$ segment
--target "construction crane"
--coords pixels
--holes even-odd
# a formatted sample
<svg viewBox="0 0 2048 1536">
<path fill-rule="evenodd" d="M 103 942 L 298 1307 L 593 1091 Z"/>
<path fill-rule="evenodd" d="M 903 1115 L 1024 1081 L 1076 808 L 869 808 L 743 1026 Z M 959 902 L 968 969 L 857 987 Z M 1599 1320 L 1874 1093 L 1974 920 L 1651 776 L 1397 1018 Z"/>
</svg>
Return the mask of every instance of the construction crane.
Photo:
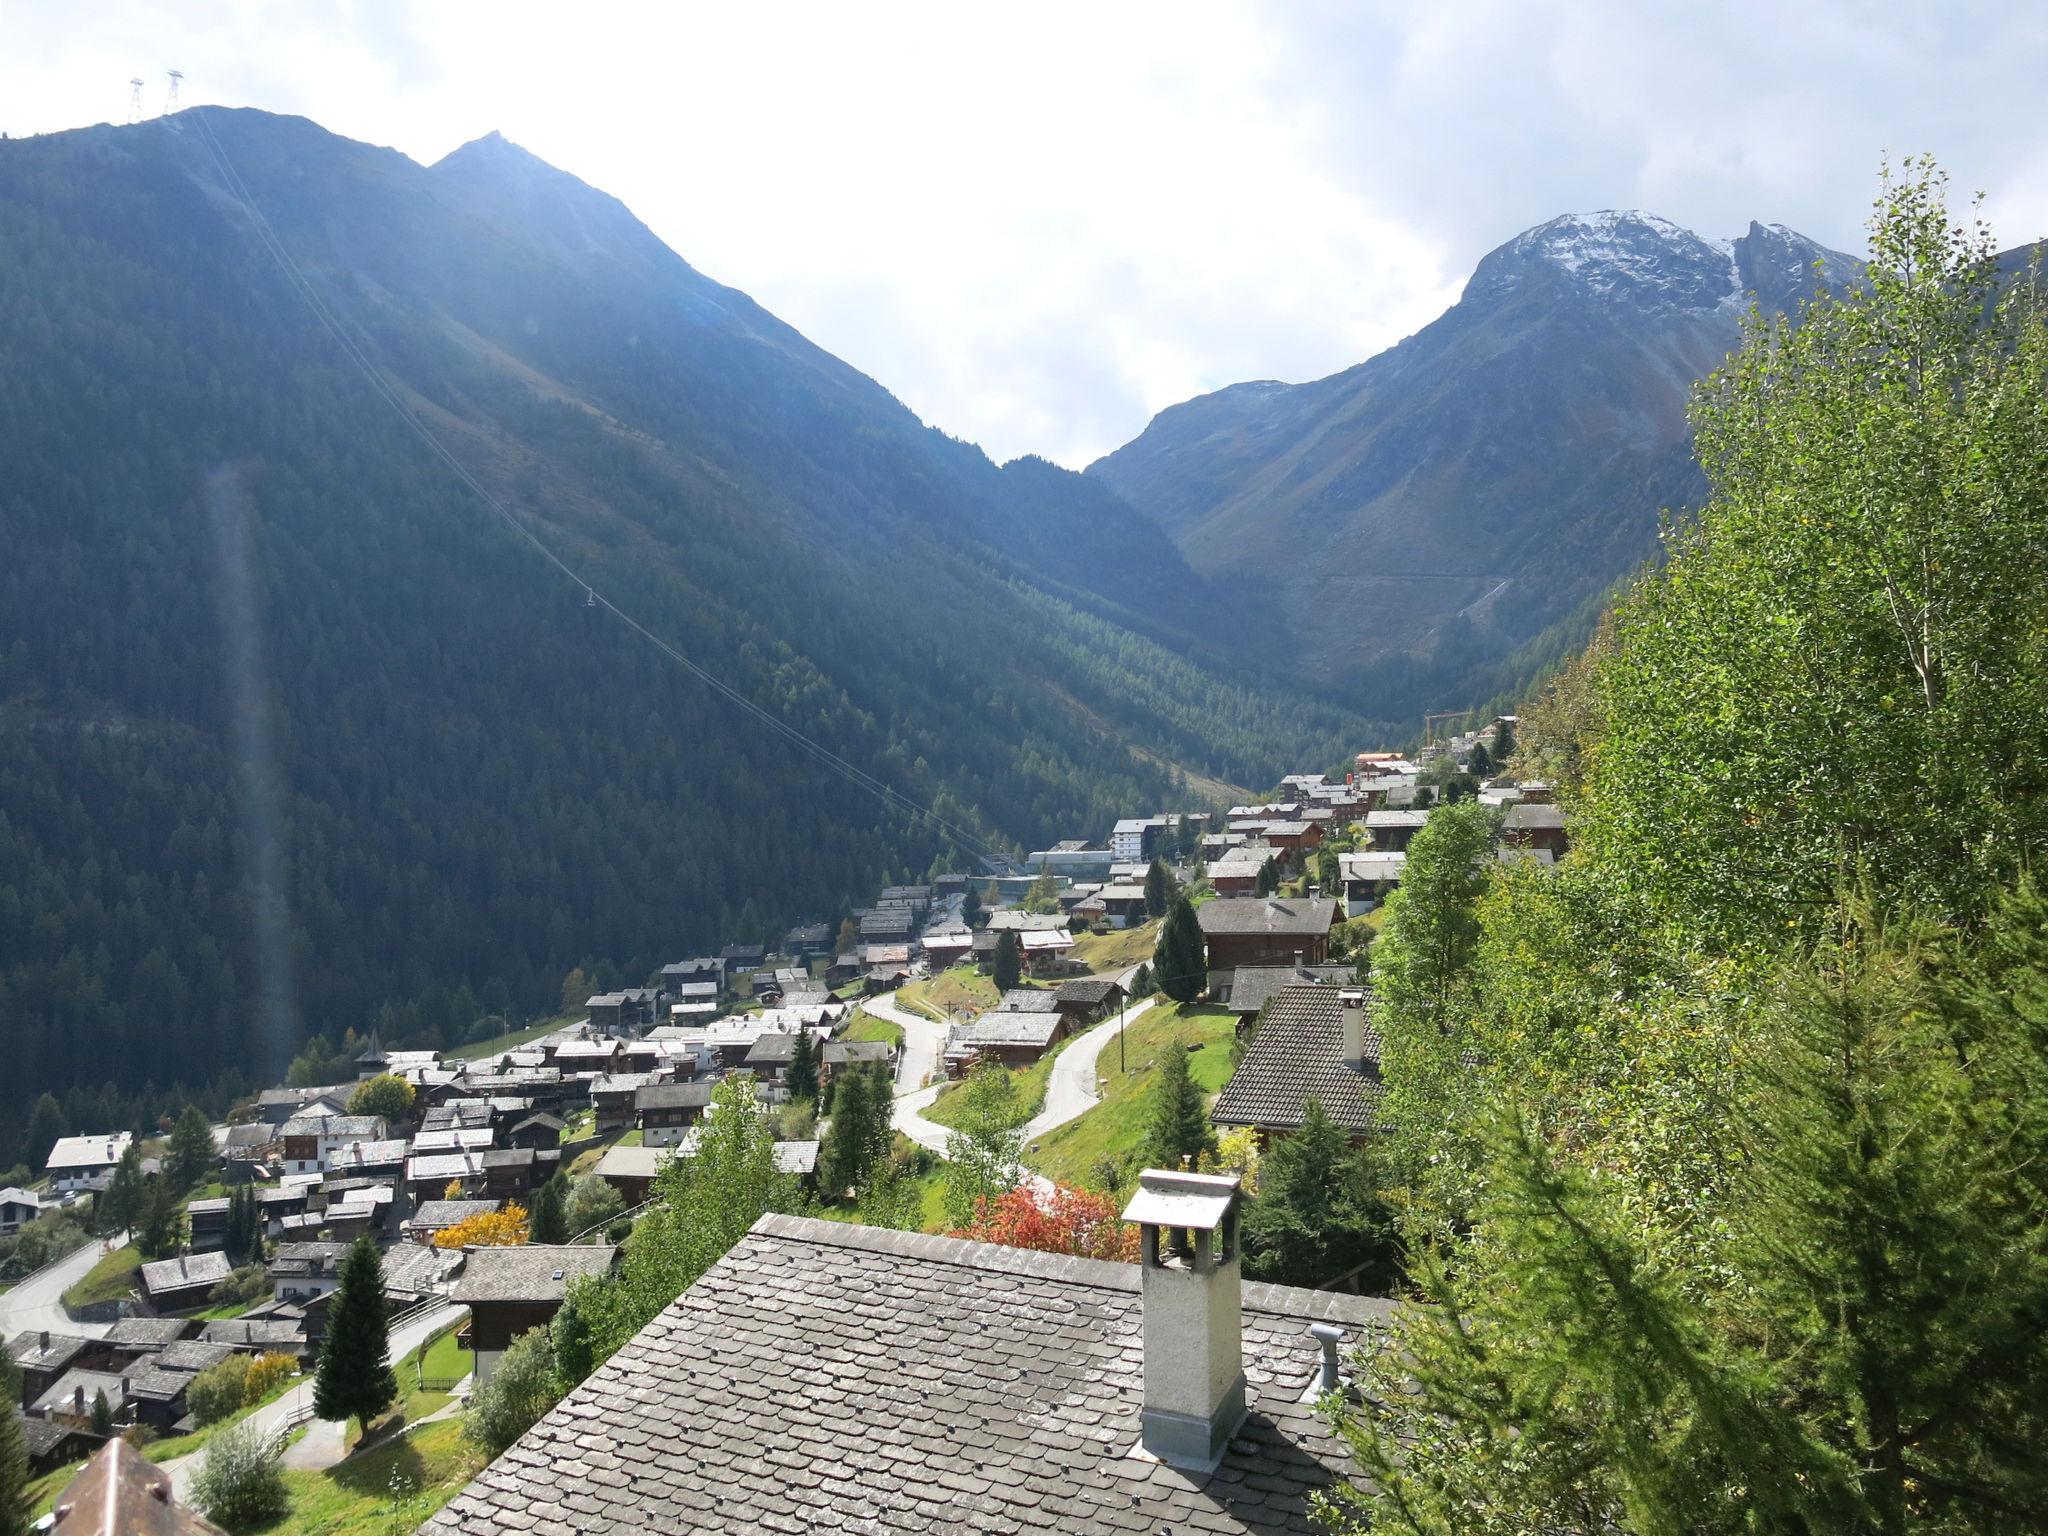
<svg viewBox="0 0 2048 1536">
<path fill-rule="evenodd" d="M 1466 710 L 1425 713 L 1424 717 L 1425 727 L 1425 746 L 1434 745 L 1437 738 L 1436 728 L 1439 722 L 1464 719 L 1472 712 L 1468 709 Z"/>
</svg>

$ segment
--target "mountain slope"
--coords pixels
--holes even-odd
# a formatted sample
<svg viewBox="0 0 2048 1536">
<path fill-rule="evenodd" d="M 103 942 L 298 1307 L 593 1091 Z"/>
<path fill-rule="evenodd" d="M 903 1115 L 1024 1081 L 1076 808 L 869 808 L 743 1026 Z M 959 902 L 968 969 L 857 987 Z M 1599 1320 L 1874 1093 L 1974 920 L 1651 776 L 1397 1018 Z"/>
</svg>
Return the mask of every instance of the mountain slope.
<svg viewBox="0 0 2048 1536">
<path fill-rule="evenodd" d="M 1215 653 L 1194 627 L 1207 593 L 1159 531 L 1100 485 L 1031 460 L 997 468 L 744 297 L 690 269 L 615 201 L 493 137 L 428 168 L 294 119 L 208 109 L 168 121 L 0 144 L 0 536 L 12 558 L 0 565 L 0 1031 L 14 1100 L 47 1085 L 70 1093 L 79 1120 L 128 1119 L 173 1080 L 224 1092 L 277 1070 L 307 1030 L 380 1027 L 388 1040 L 458 1038 L 481 1014 L 553 1008 L 571 966 L 597 984 L 632 984 L 679 951 L 780 932 L 970 849 L 801 751 L 593 606 L 451 473 L 354 368 L 265 245 L 266 229 L 399 399 L 573 572 L 777 720 L 987 843 L 1013 847 L 1090 829 L 1172 794 L 1170 762 L 1233 783 L 1268 783 L 1287 763 L 1333 760 L 1372 725 Z"/>
<path fill-rule="evenodd" d="M 1530 642 L 1653 552 L 1658 509 L 1694 505 L 1701 490 L 1684 413 L 1692 383 L 1719 364 L 1736 340 L 1749 297 L 1770 312 L 1793 311 L 1815 291 L 1817 262 L 1838 282 L 1854 279 L 1858 264 L 1780 227 L 1755 225 L 1733 242 L 1711 242 L 1648 214 L 1605 213 L 1562 218 L 1527 232 L 1484 258 L 1454 308 L 1414 336 L 1363 364 L 1312 384 L 1242 383 L 1162 411 L 1141 435 L 1087 470 L 1167 528 L 1198 573 L 1229 583 L 1292 624 L 1308 670 L 1327 679 L 1376 679 L 1386 713 L 1459 696 L 1459 680 Z"/>
</svg>

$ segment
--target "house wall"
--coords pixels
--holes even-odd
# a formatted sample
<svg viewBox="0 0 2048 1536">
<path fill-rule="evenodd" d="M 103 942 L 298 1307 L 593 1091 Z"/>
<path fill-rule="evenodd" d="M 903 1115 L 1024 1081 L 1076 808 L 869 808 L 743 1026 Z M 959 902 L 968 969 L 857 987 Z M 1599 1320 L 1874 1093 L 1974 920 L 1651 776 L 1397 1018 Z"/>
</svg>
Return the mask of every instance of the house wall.
<svg viewBox="0 0 2048 1536">
<path fill-rule="evenodd" d="M 1323 964 L 1328 950 L 1326 933 L 1313 936 L 1241 934 L 1213 935 L 1207 939 L 1209 970 L 1232 970 L 1247 966 L 1292 965 L 1298 953 L 1305 965 Z"/>
</svg>

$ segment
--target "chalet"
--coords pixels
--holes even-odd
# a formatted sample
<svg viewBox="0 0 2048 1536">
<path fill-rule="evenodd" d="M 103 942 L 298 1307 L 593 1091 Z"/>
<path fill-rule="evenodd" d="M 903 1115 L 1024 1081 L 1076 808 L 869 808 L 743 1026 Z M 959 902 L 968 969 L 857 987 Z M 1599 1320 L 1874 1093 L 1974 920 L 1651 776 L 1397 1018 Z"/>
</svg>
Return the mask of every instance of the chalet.
<svg viewBox="0 0 2048 1536">
<path fill-rule="evenodd" d="M 1313 1095 L 1331 1120 L 1357 1141 L 1367 1136 L 1376 1126 L 1385 1091 L 1380 1072 L 1381 1041 L 1371 1019 L 1371 993 L 1364 988 L 1304 985 L 1284 987 L 1267 1005 L 1235 1070 L 1214 1104 L 1210 1118 L 1220 1127 L 1253 1127 L 1263 1144 L 1301 1129 L 1305 1101 Z"/>
<path fill-rule="evenodd" d="M 266 1161 L 275 1142 L 276 1127 L 262 1120 L 226 1127 L 219 1149 L 224 1160 L 226 1181 L 232 1183 L 246 1183 L 254 1180 L 261 1164 Z"/>
<path fill-rule="evenodd" d="M 766 958 L 765 947 L 759 944 L 736 944 L 725 947 L 720 956 L 725 977 L 729 980 L 737 973 L 753 971 L 763 964 Z"/>
<path fill-rule="evenodd" d="M 1207 877 L 1212 888 L 1219 897 L 1251 896 L 1255 894 L 1261 875 L 1275 855 L 1275 850 L 1268 843 L 1262 841 L 1255 843 L 1247 842 L 1208 866 Z"/>
<path fill-rule="evenodd" d="M 495 1130 L 488 1123 L 471 1125 L 450 1125 L 420 1132 L 411 1143 L 411 1151 L 416 1154 L 437 1154 L 473 1150 L 482 1152 L 495 1144 Z"/>
<path fill-rule="evenodd" d="M 1429 813 L 1426 809 L 1388 809 L 1370 812 L 1365 819 L 1365 828 L 1374 850 L 1384 852 L 1405 852 L 1414 834 L 1426 824 Z"/>
<path fill-rule="evenodd" d="M 1367 911 L 1384 899 L 1401 880 L 1406 858 L 1404 851 L 1369 850 L 1339 855 L 1340 874 L 1347 914 L 1355 915 Z"/>
<path fill-rule="evenodd" d="M 70 1370 L 108 1364 L 116 1357 L 110 1346 L 101 1341 L 44 1329 L 19 1333 L 7 1342 L 7 1349 L 22 1377 L 22 1400 L 32 1403 L 48 1391 Z"/>
<path fill-rule="evenodd" d="M 1110 977 L 1087 977 L 1063 981 L 1052 994 L 1057 1010 L 1066 1017 L 1072 1030 L 1084 1029 L 1117 1011 L 1129 996 L 1120 981 Z"/>
<path fill-rule="evenodd" d="M 119 1363 L 115 1368 L 122 1369 L 134 1360 L 155 1353 L 181 1340 L 197 1336 L 200 1325 L 194 1319 L 175 1317 L 136 1317 L 119 1318 L 110 1327 L 103 1341 L 106 1348 Z"/>
<path fill-rule="evenodd" d="M 610 992 L 593 995 L 586 999 L 585 1007 L 588 1013 L 588 1027 L 592 1034 L 601 1037 L 614 1037 L 626 1031 L 628 1026 L 623 1018 L 628 1004 L 624 992 Z"/>
<path fill-rule="evenodd" d="M 442 1287 L 463 1265 L 462 1253 L 417 1242 L 398 1242 L 384 1251 L 380 1259 L 384 1294 L 396 1311 L 438 1296 Z"/>
<path fill-rule="evenodd" d="M 0 1236 L 11 1236 L 19 1232 L 22 1227 L 36 1220 L 42 1212 L 42 1198 L 31 1191 L 11 1186 L 0 1189 Z"/>
<path fill-rule="evenodd" d="M 386 1122 L 382 1116 L 344 1115 L 298 1116 L 284 1124 L 281 1134 L 282 1151 L 281 1166 L 287 1174 L 320 1173 L 328 1169 L 336 1152 L 352 1143 L 372 1143 L 388 1140 Z"/>
<path fill-rule="evenodd" d="M 644 1073 L 610 1073 L 594 1080 L 591 1086 L 591 1101 L 595 1114 L 596 1131 L 601 1135 L 630 1129 L 635 1122 L 635 1096 L 639 1089 L 653 1081 L 652 1075 Z"/>
<path fill-rule="evenodd" d="M 280 1180 L 278 1186 L 258 1190 L 256 1197 L 259 1212 L 266 1235 L 276 1236 L 281 1230 L 283 1222 L 289 1217 L 305 1214 L 321 1176 L 314 1174 L 294 1176 Z"/>
<path fill-rule="evenodd" d="M 160 1314 L 194 1311 L 205 1307 L 213 1288 L 229 1278 L 233 1268 L 223 1252 L 193 1254 L 144 1264 L 140 1268 L 139 1277 L 142 1294 L 151 1309 Z"/>
<path fill-rule="evenodd" d="M 614 1038 L 566 1039 L 554 1048 L 551 1064 L 564 1074 L 603 1074 L 615 1070 L 624 1053 L 621 1042 Z"/>
<path fill-rule="evenodd" d="M 1219 898 L 1205 903 L 1196 910 L 1207 948 L 1208 968 L 1213 971 L 1272 964 L 1319 964 L 1324 961 L 1330 931 L 1339 918 L 1338 902 L 1318 897 L 1280 899 L 1254 898 Z"/>
<path fill-rule="evenodd" d="M 340 1269 L 351 1244 L 335 1241 L 296 1241 L 280 1243 L 268 1266 L 275 1299 L 295 1302 L 301 1305 L 330 1293 L 338 1286 Z"/>
<path fill-rule="evenodd" d="M 1276 849 L 1288 853 L 1300 853 L 1312 850 L 1320 845 L 1325 834 L 1325 827 L 1318 821 L 1294 819 L 1272 821 L 1266 824 L 1264 835 L 1266 842 Z"/>
<path fill-rule="evenodd" d="M 1507 807 L 1503 815 L 1501 839 L 1509 847 L 1538 850 L 1549 853 L 1553 859 L 1562 857 L 1569 851 L 1569 841 L 1564 825 L 1561 809 L 1556 804 L 1525 800 Z"/>
<path fill-rule="evenodd" d="M 833 930 L 829 924 L 820 923 L 794 927 L 785 935 L 782 946 L 785 953 L 797 959 L 830 952 L 833 939 Z"/>
<path fill-rule="evenodd" d="M 1074 935 L 1062 929 L 1028 931 L 1018 934 L 1022 961 L 1026 971 L 1035 976 L 1059 974 L 1070 967 L 1070 957 L 1075 945 Z"/>
<path fill-rule="evenodd" d="M 764 1084 L 780 1086 L 795 1057 L 798 1041 L 802 1036 L 798 1032 L 760 1034 L 741 1064 Z"/>
<path fill-rule="evenodd" d="M 821 1087 L 842 1071 L 866 1068 L 893 1077 L 896 1063 L 896 1048 L 887 1041 L 831 1041 L 822 1047 L 819 1065 L 819 1075 Z"/>
<path fill-rule="evenodd" d="M 529 1203 L 533 1193 L 546 1183 L 560 1166 L 560 1148 L 544 1151 L 521 1147 L 499 1147 L 483 1152 L 483 1195 L 488 1198 Z"/>
<path fill-rule="evenodd" d="M 1344 1443 L 1317 1408 L 1319 1374 L 1387 1330 L 1393 1306 L 1385 1300 L 1242 1282 L 1235 1179 L 1147 1171 L 1125 1216 L 1140 1227 L 1144 1263 L 1121 1264 L 784 1215 L 765 1215 L 731 1251 L 425 1524 L 422 1536 L 513 1536 L 537 1529 L 755 1531 L 796 1510 L 819 1531 L 906 1530 L 906 1511 L 930 1529 L 1040 1536 L 1078 1532 L 1310 1533 L 1316 1499 L 1354 1473 Z M 967 1406 L 968 1433 L 936 1401 L 932 1362 L 944 1361 L 944 1391 Z M 884 1470 L 866 1468 L 876 1444 L 896 1453 Z M 1320 1324 L 1327 1358 L 1307 1331 Z"/>
<path fill-rule="evenodd" d="M 1122 929 L 1142 924 L 1146 919 L 1146 893 L 1143 883 L 1119 883 L 1102 886 L 1091 901 L 1099 904 L 1100 915 L 1112 928 Z"/>
<path fill-rule="evenodd" d="M 469 1253 L 462 1274 L 451 1292 L 451 1301 L 470 1307 L 470 1320 L 466 1330 L 478 1385 L 488 1381 L 512 1340 L 534 1328 L 547 1326 L 560 1308 L 571 1281 L 582 1276 L 606 1274 L 616 1262 L 618 1251 L 614 1246 L 532 1245 L 478 1248 Z"/>
<path fill-rule="evenodd" d="M 374 1184 L 344 1192 L 328 1203 L 319 1214 L 321 1228 L 336 1240 L 347 1241 L 366 1232 L 380 1236 L 388 1231 L 390 1215 L 395 1205 L 395 1189 L 389 1184 Z"/>
<path fill-rule="evenodd" d="M 909 907 L 878 907 L 863 914 L 858 925 L 861 938 L 868 943 L 907 943 L 918 930 L 920 924 L 916 915 Z"/>
<path fill-rule="evenodd" d="M 685 984 L 708 983 L 716 990 L 724 983 L 724 965 L 719 957 L 699 957 L 663 966 L 662 974 L 663 988 L 673 996 L 677 994 L 678 987 Z"/>
<path fill-rule="evenodd" d="M 1355 985 L 1355 968 L 1347 964 L 1314 966 L 1300 965 L 1244 967 L 1236 970 L 1211 972 L 1209 978 L 1211 994 L 1218 1004 L 1238 1016 L 1240 1033 L 1282 989 L 1292 986 L 1325 986 L 1337 988 Z"/>
<path fill-rule="evenodd" d="M 329 1175 L 368 1179 L 397 1179 L 401 1174 L 410 1144 L 400 1138 L 370 1141 L 352 1142 L 336 1148 L 326 1161 L 326 1170 Z"/>
<path fill-rule="evenodd" d="M 543 1150 L 560 1146 L 566 1123 L 561 1117 L 544 1112 L 531 1112 L 512 1123 L 502 1134 L 506 1145 L 516 1147 L 530 1147 L 536 1150 Z"/>
<path fill-rule="evenodd" d="M 56 1141 L 45 1163 L 45 1171 L 59 1194 L 81 1192 L 112 1172 L 133 1141 L 132 1133 L 124 1131 L 115 1134 L 67 1136 Z"/>
<path fill-rule="evenodd" d="M 191 1199 L 186 1208 L 189 1227 L 189 1246 L 194 1253 L 202 1253 L 224 1248 L 226 1238 L 230 1201 L 226 1198 Z"/>
<path fill-rule="evenodd" d="M 968 959 L 973 951 L 974 932 L 964 924 L 956 922 L 944 927 L 927 931 L 922 939 L 923 950 L 932 970 L 936 973 Z"/>
<path fill-rule="evenodd" d="M 88 1429 L 27 1415 L 10 1403 L 2 1411 L 15 1412 L 20 1425 L 30 1476 L 38 1477 L 90 1455 L 105 1443 Z"/>
<path fill-rule="evenodd" d="M 442 1232 L 476 1217 L 493 1213 L 501 1208 L 501 1201 L 484 1198 L 468 1199 L 439 1199 L 422 1202 L 403 1224 L 403 1236 L 413 1244 L 429 1244 Z"/>
<path fill-rule="evenodd" d="M 1022 934 L 1031 932 L 1048 932 L 1067 933 L 1071 921 L 1062 913 L 1031 913 L 1018 909 L 1005 909 L 988 914 L 984 932 L 998 935 L 1006 930 Z"/>
<path fill-rule="evenodd" d="M 865 968 L 863 958 L 857 950 L 838 954 L 827 969 L 825 977 L 828 985 L 835 987 L 843 986 L 859 977 Z"/>
<path fill-rule="evenodd" d="M 32 1403 L 28 1412 L 52 1422 L 83 1430 L 90 1430 L 96 1401 L 101 1395 L 118 1423 L 128 1416 L 130 1403 L 126 1381 L 122 1375 L 104 1370 L 70 1370 Z"/>
<path fill-rule="evenodd" d="M 484 1152 L 468 1152 L 416 1155 L 408 1159 L 403 1176 L 407 1197 L 416 1204 L 432 1199 L 472 1197 L 483 1188 L 485 1180 Z M 450 1185 L 460 1187 L 461 1196 L 447 1194 Z"/>
<path fill-rule="evenodd" d="M 643 1146 L 671 1147 L 681 1140 L 685 1132 L 702 1118 L 710 1105 L 711 1085 L 707 1082 L 649 1083 L 639 1086 L 634 1097 L 635 1122 L 641 1130 Z"/>
<path fill-rule="evenodd" d="M 160 1356 L 146 1356 L 130 1365 L 123 1374 L 133 1422 L 163 1435 L 169 1433 L 186 1414 L 186 1393 L 196 1372 L 167 1368 L 159 1363 Z M 221 1346 L 200 1346 L 200 1348 L 217 1348 L 222 1358 L 231 1352 Z"/>
<path fill-rule="evenodd" d="M 983 1014 L 977 1019 L 954 1027 L 947 1054 L 950 1068 L 956 1052 L 970 1053 L 973 1060 L 995 1060 L 1008 1067 L 1029 1066 L 1068 1035 L 1068 1021 L 1056 1011 L 1022 1012 L 996 1009 Z M 965 1066 L 966 1055 L 959 1058 Z"/>
<path fill-rule="evenodd" d="M 1020 988 L 1008 989 L 1001 994 L 993 1011 L 1053 1013 L 1058 1011 L 1056 992 L 1047 988 Z"/>
<path fill-rule="evenodd" d="M 293 1118 L 320 1113 L 335 1114 L 344 1113 L 351 1085 L 323 1087 L 279 1088 L 262 1090 L 258 1098 L 258 1119 L 268 1125 L 279 1128 Z"/>
<path fill-rule="evenodd" d="M 719 1010 L 719 985 L 711 981 L 688 981 L 675 984 L 667 993 L 671 999 L 668 1012 L 671 1021 L 680 1021 L 714 1016 Z"/>
<path fill-rule="evenodd" d="M 628 1210 L 647 1200 L 654 1179 L 662 1163 L 676 1154 L 673 1147 L 635 1146 L 613 1146 L 604 1153 L 593 1171 L 616 1189 Z"/>
</svg>

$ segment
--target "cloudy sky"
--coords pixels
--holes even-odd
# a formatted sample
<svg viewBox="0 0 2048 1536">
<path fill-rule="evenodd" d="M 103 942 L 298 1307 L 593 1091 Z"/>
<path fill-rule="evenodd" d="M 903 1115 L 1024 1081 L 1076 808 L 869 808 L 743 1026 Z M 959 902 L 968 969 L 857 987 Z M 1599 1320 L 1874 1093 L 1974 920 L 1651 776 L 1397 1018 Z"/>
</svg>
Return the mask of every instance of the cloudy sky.
<svg viewBox="0 0 2048 1536">
<path fill-rule="evenodd" d="M 620 197 L 696 267 L 739 287 L 890 387 L 924 418 L 1005 458 L 1032 451 L 1077 467 L 1135 434 L 1159 407 L 1243 378 L 1316 378 L 1369 356 L 1442 312 L 1481 254 L 1561 211 L 1646 207 L 1712 236 L 1738 233 L 1752 217 L 1786 223 L 1835 246 L 1857 250 L 1882 156 L 1934 151 L 2010 244 L 2048 234 L 2048 126 L 2035 108 L 2048 67 L 2048 8 L 2029 5 L 1476 0 L 1442 4 L 1221 3 L 704 5 L 502 0 L 0 0 L 0 129 L 19 135 L 124 118 L 131 75 L 146 77 L 148 111 L 161 109 L 167 69 L 185 71 L 184 99 L 292 112 L 428 162 L 492 129 Z"/>
</svg>

